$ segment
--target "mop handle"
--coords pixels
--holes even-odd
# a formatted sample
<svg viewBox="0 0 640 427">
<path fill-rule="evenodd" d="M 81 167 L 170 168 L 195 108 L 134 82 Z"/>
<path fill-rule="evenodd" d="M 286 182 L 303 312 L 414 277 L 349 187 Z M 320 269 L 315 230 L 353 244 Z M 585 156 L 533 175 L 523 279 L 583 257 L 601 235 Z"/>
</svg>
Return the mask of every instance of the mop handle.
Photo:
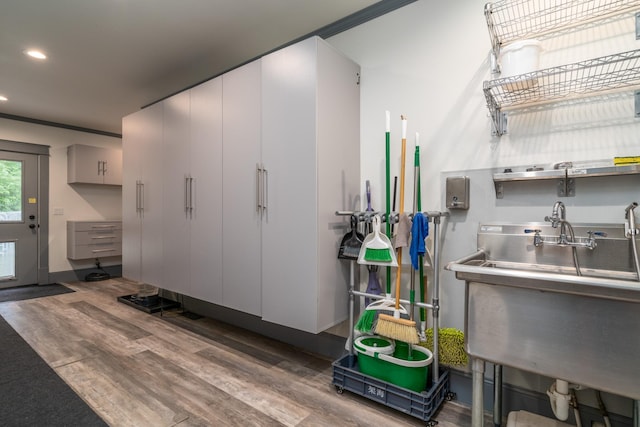
<svg viewBox="0 0 640 427">
<path fill-rule="evenodd" d="M 404 198 L 405 176 L 405 172 L 406 164 L 405 160 L 406 156 L 406 136 L 407 120 L 401 115 L 402 123 L 402 135 L 401 158 L 400 190 L 399 217 L 404 213 Z M 396 280 L 396 293 L 395 310 L 399 310 L 400 302 L 400 292 L 402 257 L 402 246 L 398 250 L 398 264 Z"/>
</svg>

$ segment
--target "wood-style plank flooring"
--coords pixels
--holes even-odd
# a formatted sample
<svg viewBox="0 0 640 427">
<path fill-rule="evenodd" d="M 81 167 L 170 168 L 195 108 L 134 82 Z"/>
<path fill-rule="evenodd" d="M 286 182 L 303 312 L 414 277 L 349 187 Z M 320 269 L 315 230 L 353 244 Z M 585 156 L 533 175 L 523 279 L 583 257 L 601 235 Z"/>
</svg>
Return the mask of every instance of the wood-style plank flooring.
<svg viewBox="0 0 640 427">
<path fill-rule="evenodd" d="M 89 404 L 110 426 L 122 426 L 424 426 L 425 422 L 348 392 L 339 395 L 331 384 L 332 376 L 331 360 L 302 352 L 292 347 L 235 327 L 205 318 L 194 320 L 175 312 L 165 312 L 162 319 L 118 302 L 115 297 L 137 292 L 137 285 L 118 279 L 99 282 L 65 284 L 77 292 L 29 300 L 0 303 L 0 313 L 77 394 Z M 440 427 L 470 426 L 470 409 L 454 402 L 445 402 L 434 418 Z"/>
</svg>

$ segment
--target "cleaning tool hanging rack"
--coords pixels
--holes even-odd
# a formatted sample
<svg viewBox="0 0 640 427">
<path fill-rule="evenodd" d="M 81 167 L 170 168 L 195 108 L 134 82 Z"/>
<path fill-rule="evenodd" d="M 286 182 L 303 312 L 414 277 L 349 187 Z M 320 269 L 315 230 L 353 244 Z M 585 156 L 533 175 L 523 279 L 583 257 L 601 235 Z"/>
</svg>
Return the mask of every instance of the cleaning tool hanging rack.
<svg viewBox="0 0 640 427">
<path fill-rule="evenodd" d="M 361 372 L 357 362 L 357 355 L 353 348 L 354 341 L 353 337 L 355 324 L 354 311 L 356 297 L 377 300 L 387 299 L 386 295 L 372 294 L 355 290 L 354 275 L 355 261 L 350 261 L 349 309 L 350 333 L 348 344 L 349 353 L 333 363 L 333 384 L 339 394 L 346 390 L 363 396 L 425 421 L 430 425 L 435 425 L 435 421 L 431 419 L 445 399 L 450 400 L 454 396 L 449 390 L 449 370 L 440 368 L 438 359 L 439 303 L 439 269 L 440 261 L 439 226 L 442 219 L 449 216 L 449 212 L 424 211 L 425 221 L 433 223 L 431 235 L 434 241 L 433 261 L 434 277 L 431 303 L 414 302 L 415 307 L 430 310 L 432 314 L 433 348 L 433 358 L 430 382 L 432 386 L 419 393 L 379 379 Z M 335 211 L 336 216 L 356 216 L 359 222 L 372 222 L 375 215 L 379 215 L 381 222 L 386 222 L 387 215 L 379 212 L 355 211 Z M 399 213 L 392 212 L 388 215 L 391 224 L 398 223 Z M 399 303 L 410 304 L 409 300 L 399 299 Z"/>
</svg>

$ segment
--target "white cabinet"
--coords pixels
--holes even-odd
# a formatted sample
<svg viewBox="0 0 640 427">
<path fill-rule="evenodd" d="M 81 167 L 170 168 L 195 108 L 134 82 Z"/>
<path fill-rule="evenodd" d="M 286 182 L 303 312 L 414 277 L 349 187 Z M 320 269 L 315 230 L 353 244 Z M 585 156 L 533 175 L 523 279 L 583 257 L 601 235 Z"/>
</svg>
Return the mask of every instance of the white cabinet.
<svg viewBox="0 0 640 427">
<path fill-rule="evenodd" d="M 122 191 L 123 207 L 122 218 L 123 224 L 123 276 L 129 279 L 162 287 L 162 276 L 163 272 L 162 257 L 163 242 L 162 237 L 163 222 L 162 209 L 162 173 L 162 131 L 163 105 L 158 103 L 123 118 L 123 187 Z"/>
<path fill-rule="evenodd" d="M 222 304 L 222 86 L 222 78 L 216 78 L 192 89 L 173 96 L 164 101 L 163 136 L 163 218 L 165 225 L 163 229 L 163 242 L 164 288 L 210 302 Z"/>
<path fill-rule="evenodd" d="M 348 305 L 344 296 L 348 280 L 348 266 L 337 260 L 338 247 L 345 229 L 336 223 L 335 210 L 354 209 L 359 192 L 359 67 L 318 38 L 312 38 L 252 62 L 123 119 L 125 172 L 123 195 L 125 231 L 124 276 L 158 285 L 163 288 L 257 316 L 275 323 L 316 334 L 346 319 Z M 149 250 L 154 264 L 159 264 L 160 278 L 149 276 L 145 263 Z M 147 226 L 147 210 L 160 206 L 161 213 Z M 156 230 L 152 236 L 145 233 L 150 229 Z"/>
<path fill-rule="evenodd" d="M 97 184 L 118 185 L 122 185 L 122 151 L 117 149 L 106 148 L 77 144 L 68 146 L 67 153 L 67 175 L 69 184 L 76 183 Z"/>
<path fill-rule="evenodd" d="M 122 253 L 122 225 L 121 221 L 114 221 L 67 221 L 67 258 L 73 260 L 91 259 L 115 256 L 120 256 Z"/>
<path fill-rule="evenodd" d="M 337 259 L 338 247 L 345 229 L 330 226 L 336 222 L 335 210 L 352 209 L 359 192 L 359 67 L 320 39 L 314 37 L 285 48 L 262 58 L 262 162 L 267 171 L 266 213 L 262 226 L 262 317 L 267 321 L 314 333 L 327 329 L 347 317 L 347 303 L 345 296 L 348 276 L 345 265 Z"/>
<path fill-rule="evenodd" d="M 223 103 L 223 193 L 222 202 L 224 230 L 223 237 L 223 304 L 228 307 L 256 315 L 261 315 L 261 220 L 262 212 L 257 205 L 259 179 L 257 167 L 261 162 L 261 105 L 260 100 L 261 72 L 260 61 L 255 61 L 222 75 L 224 92 Z"/>
</svg>

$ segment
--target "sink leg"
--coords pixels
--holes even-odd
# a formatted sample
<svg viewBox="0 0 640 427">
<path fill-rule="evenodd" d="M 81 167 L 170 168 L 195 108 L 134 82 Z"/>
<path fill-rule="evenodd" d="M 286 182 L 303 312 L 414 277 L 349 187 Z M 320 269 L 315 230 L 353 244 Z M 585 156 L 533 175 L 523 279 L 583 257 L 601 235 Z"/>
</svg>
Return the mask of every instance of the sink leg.
<svg viewBox="0 0 640 427">
<path fill-rule="evenodd" d="M 634 400 L 633 405 L 633 426 L 636 427 L 640 427 L 640 400 Z"/>
<path fill-rule="evenodd" d="M 472 358 L 472 380 L 473 384 L 472 397 L 472 427 L 483 427 L 484 423 L 484 404 L 483 393 L 484 379 L 485 363 L 483 359 Z"/>
<path fill-rule="evenodd" d="M 503 376 L 502 369 L 502 365 L 496 364 L 494 366 L 494 400 L 493 417 L 494 427 L 500 427 L 502 423 L 502 382 Z"/>
</svg>

